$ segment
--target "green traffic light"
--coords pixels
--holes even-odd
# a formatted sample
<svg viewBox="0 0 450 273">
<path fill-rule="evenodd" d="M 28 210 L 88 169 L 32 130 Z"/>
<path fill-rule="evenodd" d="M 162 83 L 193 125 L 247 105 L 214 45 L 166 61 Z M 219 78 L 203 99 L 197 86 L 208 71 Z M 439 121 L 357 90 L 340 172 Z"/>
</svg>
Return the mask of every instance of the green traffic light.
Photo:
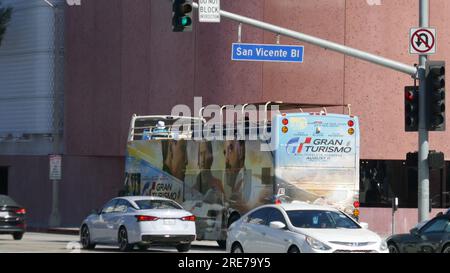
<svg viewBox="0 0 450 273">
<path fill-rule="evenodd" d="M 181 20 L 181 25 L 185 27 L 188 26 L 190 26 L 192 22 L 192 19 L 191 18 L 186 16 L 187 17 L 183 17 Z"/>
</svg>

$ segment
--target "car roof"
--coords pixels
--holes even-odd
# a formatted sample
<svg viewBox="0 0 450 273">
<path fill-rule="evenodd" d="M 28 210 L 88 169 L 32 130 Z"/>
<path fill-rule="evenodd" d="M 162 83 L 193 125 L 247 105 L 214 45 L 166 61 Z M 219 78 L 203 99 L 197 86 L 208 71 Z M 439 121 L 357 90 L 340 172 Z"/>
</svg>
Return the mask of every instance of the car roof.
<svg viewBox="0 0 450 273">
<path fill-rule="evenodd" d="M 9 196 L 0 194 L 0 206 L 14 206 L 18 207 L 20 206 L 15 200 L 10 197 Z"/>
<path fill-rule="evenodd" d="M 267 205 L 256 208 L 255 210 L 260 208 L 267 207 L 271 207 L 275 208 L 280 207 L 286 211 L 303 210 L 322 210 L 335 211 L 339 211 L 339 210 L 335 208 L 330 206 L 316 205 L 303 202 L 302 202 L 295 201 L 290 203 L 274 204 Z"/>
<path fill-rule="evenodd" d="M 444 215 L 440 215 L 436 217 L 435 217 L 432 219 L 429 220 L 438 219 L 449 219 L 450 221 L 450 214 L 442 214 Z"/>
<path fill-rule="evenodd" d="M 295 202 L 295 201 L 291 203 L 283 203 L 278 206 L 281 206 L 284 210 L 288 211 L 297 210 L 322 210 L 337 211 L 339 210 L 335 208 L 330 206 L 317 205 L 301 202 Z"/>
<path fill-rule="evenodd" d="M 113 199 L 125 199 L 125 200 L 133 202 L 141 200 L 157 200 L 174 201 L 172 200 L 167 198 L 151 196 L 121 196 Z"/>
</svg>

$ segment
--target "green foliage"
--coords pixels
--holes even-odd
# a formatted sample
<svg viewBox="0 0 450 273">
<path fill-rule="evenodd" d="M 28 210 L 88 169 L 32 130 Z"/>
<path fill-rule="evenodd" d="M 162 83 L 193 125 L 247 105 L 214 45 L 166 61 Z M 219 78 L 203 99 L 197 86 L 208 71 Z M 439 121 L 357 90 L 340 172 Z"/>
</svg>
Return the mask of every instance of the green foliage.
<svg viewBox="0 0 450 273">
<path fill-rule="evenodd" d="M 0 46 L 7 27 L 12 15 L 12 8 L 10 7 L 3 7 L 1 3 L 0 1 Z"/>
</svg>

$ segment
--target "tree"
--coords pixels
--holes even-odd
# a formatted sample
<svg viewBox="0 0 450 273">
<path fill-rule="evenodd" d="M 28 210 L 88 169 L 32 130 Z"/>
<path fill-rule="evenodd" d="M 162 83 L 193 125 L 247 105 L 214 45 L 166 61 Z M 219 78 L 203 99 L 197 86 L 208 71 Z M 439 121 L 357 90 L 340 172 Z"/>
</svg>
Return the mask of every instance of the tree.
<svg viewBox="0 0 450 273">
<path fill-rule="evenodd" d="M 11 18 L 12 12 L 12 8 L 10 7 L 3 7 L 1 3 L 0 1 L 0 46 L 4 35 L 6 31 L 7 26 Z"/>
</svg>

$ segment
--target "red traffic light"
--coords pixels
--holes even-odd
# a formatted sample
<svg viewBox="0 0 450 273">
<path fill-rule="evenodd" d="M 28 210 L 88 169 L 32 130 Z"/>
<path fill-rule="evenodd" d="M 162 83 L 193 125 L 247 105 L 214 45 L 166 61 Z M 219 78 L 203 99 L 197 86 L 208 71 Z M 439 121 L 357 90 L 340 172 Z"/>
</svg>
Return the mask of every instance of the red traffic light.
<svg viewBox="0 0 450 273">
<path fill-rule="evenodd" d="M 405 96 L 406 100 L 411 101 L 413 101 L 415 98 L 414 92 L 412 91 L 405 91 Z"/>
</svg>

